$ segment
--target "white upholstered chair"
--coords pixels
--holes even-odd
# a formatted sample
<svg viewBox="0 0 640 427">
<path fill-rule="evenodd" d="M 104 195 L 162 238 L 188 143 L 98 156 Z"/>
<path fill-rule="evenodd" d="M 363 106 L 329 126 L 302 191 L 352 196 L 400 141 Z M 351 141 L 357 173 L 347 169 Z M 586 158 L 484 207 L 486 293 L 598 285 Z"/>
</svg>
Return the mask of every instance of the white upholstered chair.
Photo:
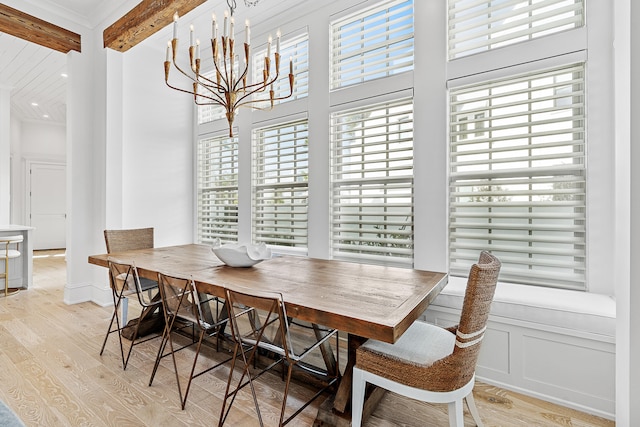
<svg viewBox="0 0 640 427">
<path fill-rule="evenodd" d="M 455 327 L 446 329 L 419 321 L 413 323 L 395 344 L 369 340 L 357 349 L 353 378 L 352 426 L 361 426 L 366 383 L 370 383 L 401 395 L 426 402 L 448 404 L 449 421 L 450 427 L 460 427 L 464 426 L 463 413 L 463 403 L 465 399 L 476 425 L 483 426 L 474 401 L 472 392 L 475 380 L 475 368 L 491 305 L 501 265 L 499 260 L 487 252 L 482 252 L 478 262 L 471 267 L 459 324 Z"/>
</svg>

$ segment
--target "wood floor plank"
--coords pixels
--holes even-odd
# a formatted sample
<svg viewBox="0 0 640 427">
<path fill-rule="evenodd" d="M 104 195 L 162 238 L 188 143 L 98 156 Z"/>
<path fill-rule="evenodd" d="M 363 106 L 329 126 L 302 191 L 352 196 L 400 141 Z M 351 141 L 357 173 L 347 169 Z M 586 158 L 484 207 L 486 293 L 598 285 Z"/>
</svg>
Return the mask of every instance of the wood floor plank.
<svg viewBox="0 0 640 427">
<path fill-rule="evenodd" d="M 22 371 L 20 364 L 15 364 L 4 355 L 0 355 L 0 373 L 1 395 L 3 400 L 22 420 L 26 425 L 41 426 L 46 426 L 65 425 L 51 409 L 48 402 L 49 396 L 42 394 L 37 384 L 31 384 L 26 373 Z M 25 362 L 30 359 L 25 359 Z"/>
</svg>

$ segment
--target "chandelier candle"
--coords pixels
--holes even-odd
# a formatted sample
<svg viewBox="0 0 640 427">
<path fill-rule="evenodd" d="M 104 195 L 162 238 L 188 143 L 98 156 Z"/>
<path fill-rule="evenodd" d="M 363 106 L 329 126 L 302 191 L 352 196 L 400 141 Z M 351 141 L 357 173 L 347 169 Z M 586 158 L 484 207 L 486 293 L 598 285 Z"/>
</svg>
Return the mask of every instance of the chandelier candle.
<svg viewBox="0 0 640 427">
<path fill-rule="evenodd" d="M 250 60 L 250 29 L 249 20 L 245 21 L 244 66 L 242 71 L 234 71 L 234 65 L 239 61 L 234 51 L 235 44 L 233 11 L 224 11 L 223 34 L 218 40 L 218 26 L 215 13 L 212 17 L 211 32 L 212 59 L 215 79 L 201 75 L 200 40 L 195 37 L 194 25 L 190 25 L 190 43 L 188 50 L 190 72 L 184 71 L 176 61 L 178 45 L 177 30 L 179 18 L 177 11 L 173 18 L 173 39 L 168 42 L 166 57 L 164 64 L 166 85 L 171 88 L 192 95 L 196 105 L 218 105 L 224 107 L 229 127 L 229 136 L 233 138 L 233 122 L 239 106 L 257 109 L 265 109 L 257 105 L 268 100 L 272 109 L 275 101 L 291 97 L 294 85 L 293 62 L 289 58 L 289 95 L 275 97 L 274 84 L 279 78 L 280 60 L 280 31 L 277 32 L 276 47 L 273 59 L 275 70 L 271 73 L 271 47 L 272 39 L 269 35 L 262 73 L 262 81 L 247 84 Z M 169 83 L 171 64 L 183 75 L 192 81 L 192 90 L 176 87 Z M 269 87 L 268 98 L 265 92 Z"/>
</svg>

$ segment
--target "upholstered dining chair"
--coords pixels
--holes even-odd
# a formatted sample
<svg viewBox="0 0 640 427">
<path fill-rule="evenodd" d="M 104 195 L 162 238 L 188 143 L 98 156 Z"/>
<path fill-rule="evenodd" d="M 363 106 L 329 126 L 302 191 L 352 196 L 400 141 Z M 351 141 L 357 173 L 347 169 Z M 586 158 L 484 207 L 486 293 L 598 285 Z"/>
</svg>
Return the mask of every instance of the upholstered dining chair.
<svg viewBox="0 0 640 427">
<path fill-rule="evenodd" d="M 147 228 L 125 229 L 113 229 L 103 230 L 107 252 L 109 254 L 138 249 L 148 249 L 154 247 L 154 227 L 145 227 Z M 123 323 L 126 324 L 128 315 L 128 300 L 125 298 L 121 303 L 121 318 Z M 157 287 L 157 282 L 141 277 L 144 287 L 152 287 L 153 282 Z"/>
<path fill-rule="evenodd" d="M 219 350 L 219 343 L 224 326 L 227 321 L 226 315 L 223 311 L 224 302 L 213 296 L 198 293 L 193 279 L 189 279 L 166 274 L 158 273 L 158 281 L 165 318 L 165 326 L 161 343 L 148 386 L 152 384 L 162 358 L 171 354 L 182 409 L 184 410 L 191 385 L 193 379 L 214 369 L 229 361 L 231 357 L 226 358 L 196 373 L 196 368 L 204 337 L 216 337 L 216 350 Z M 184 393 L 182 393 L 182 387 L 175 353 L 196 343 L 195 354 Z M 191 327 L 191 338 L 189 343 L 178 348 L 174 347 L 173 335 L 176 330 L 180 330 L 186 327 Z M 165 353 L 168 344 L 169 351 Z M 196 329 L 198 333 L 196 338 Z"/>
<path fill-rule="evenodd" d="M 282 375 L 285 382 L 279 421 L 279 427 L 289 422 L 339 379 L 339 365 L 334 373 L 302 362 L 306 357 L 332 337 L 336 337 L 336 349 L 338 349 L 338 331 L 334 329 L 319 328 L 314 324 L 314 336 L 311 343 L 305 342 L 303 348 L 291 339 L 290 326 L 297 324 L 288 318 L 282 294 L 254 289 L 226 286 L 225 292 L 230 321 L 231 333 L 235 343 L 232 364 L 228 380 L 219 423 L 219 427 L 223 425 L 239 391 L 249 384 L 260 426 L 264 426 L 254 383 L 254 380 L 269 370 L 281 364 L 283 365 Z M 312 397 L 285 419 L 290 382 L 295 366 L 323 380 L 324 384 Z M 275 356 L 275 360 L 257 372 L 251 372 L 252 366 L 256 367 L 256 357 L 259 350 Z M 232 389 L 235 365 L 239 355 L 242 359 L 243 369 L 236 386 Z M 283 367 L 287 368 L 285 375 Z"/>
<path fill-rule="evenodd" d="M 19 244 L 23 241 L 23 235 L 15 235 L 13 236 L 0 236 L 0 260 L 4 260 L 4 272 L 0 274 L 0 278 L 4 278 L 5 285 L 4 288 L 4 297 L 18 293 L 21 288 L 11 288 L 9 285 L 10 277 L 9 264 L 9 260 L 20 257 L 21 255 L 19 248 Z"/>
<path fill-rule="evenodd" d="M 361 426 L 366 383 L 372 384 L 413 399 L 434 403 L 448 403 L 449 423 L 451 427 L 463 427 L 463 401 L 465 399 L 476 425 L 483 426 L 474 401 L 472 392 L 475 380 L 475 368 L 501 266 L 500 260 L 483 250 L 478 262 L 471 267 L 464 299 L 460 320 L 457 326 L 447 329 L 417 321 L 412 324 L 396 343 L 392 344 L 371 340 L 366 342 L 356 350 L 356 362 L 353 373 L 352 416 L 352 426 Z"/>
<path fill-rule="evenodd" d="M 133 346 L 157 337 L 157 335 L 150 336 L 139 340 L 139 334 L 141 322 L 139 320 L 133 328 L 133 334 L 129 335 L 130 339 L 130 343 L 125 357 L 125 346 L 123 342 L 123 332 L 127 325 L 118 314 L 123 301 L 130 296 L 135 295 L 142 310 L 150 310 L 160 306 L 161 300 L 153 298 L 152 291 L 158 287 L 155 281 L 142 281 L 135 266 L 109 257 L 108 261 L 110 284 L 114 304 L 112 317 L 100 351 L 100 356 L 104 352 L 108 338 L 113 333 L 117 332 L 122 359 L 123 369 L 126 369 L 132 350 Z"/>
</svg>

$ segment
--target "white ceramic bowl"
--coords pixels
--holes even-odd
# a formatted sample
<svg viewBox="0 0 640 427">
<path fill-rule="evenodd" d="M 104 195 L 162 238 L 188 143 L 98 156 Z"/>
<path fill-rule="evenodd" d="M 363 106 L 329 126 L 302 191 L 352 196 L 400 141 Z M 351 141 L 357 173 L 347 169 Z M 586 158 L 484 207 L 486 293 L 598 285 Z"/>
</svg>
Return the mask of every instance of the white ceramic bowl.
<svg viewBox="0 0 640 427">
<path fill-rule="evenodd" d="M 271 250 L 263 243 L 257 245 L 233 243 L 222 245 L 219 239 L 215 239 L 212 250 L 217 257 L 228 266 L 235 267 L 250 267 L 266 259 L 271 258 Z"/>
</svg>

